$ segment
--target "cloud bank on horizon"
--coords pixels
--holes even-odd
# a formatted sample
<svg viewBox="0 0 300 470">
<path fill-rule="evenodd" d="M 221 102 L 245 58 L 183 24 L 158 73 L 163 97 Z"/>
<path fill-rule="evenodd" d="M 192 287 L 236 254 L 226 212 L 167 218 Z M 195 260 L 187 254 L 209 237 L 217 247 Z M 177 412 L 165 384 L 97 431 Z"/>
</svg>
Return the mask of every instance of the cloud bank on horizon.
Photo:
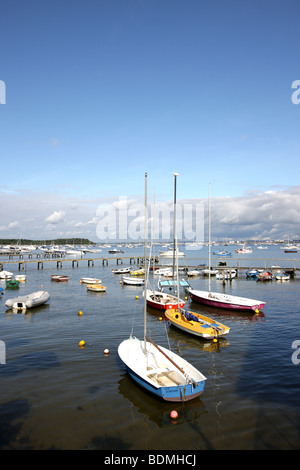
<svg viewBox="0 0 300 470">
<path fill-rule="evenodd" d="M 61 238 L 87 238 L 94 242 L 102 242 L 97 235 L 97 229 L 101 228 L 104 223 L 104 210 L 122 211 L 131 214 L 131 220 L 139 224 L 141 220 L 141 211 L 136 210 L 137 205 L 142 208 L 143 202 L 143 195 L 135 198 L 122 196 L 116 197 L 93 199 L 58 195 L 53 193 L 39 193 L 21 190 L 12 194 L 6 190 L 0 189 L 0 193 L 2 210 L 0 230 L 0 238 L 23 238 L 37 240 Z M 257 239 L 255 240 L 294 239 L 300 239 L 300 185 L 289 188 L 257 191 L 238 197 L 211 197 L 211 227 L 212 239 L 217 240 L 231 239 L 236 240 Z M 182 220 L 183 206 L 190 204 L 202 204 L 204 208 L 203 229 L 205 241 L 208 237 L 208 197 L 197 199 L 177 199 L 177 221 Z M 151 204 L 151 211 L 148 215 L 152 219 L 155 205 Z M 134 241 L 127 231 L 127 242 Z M 172 206 L 172 199 L 163 203 Z M 162 222 L 170 225 L 170 220 L 166 220 Z"/>
</svg>

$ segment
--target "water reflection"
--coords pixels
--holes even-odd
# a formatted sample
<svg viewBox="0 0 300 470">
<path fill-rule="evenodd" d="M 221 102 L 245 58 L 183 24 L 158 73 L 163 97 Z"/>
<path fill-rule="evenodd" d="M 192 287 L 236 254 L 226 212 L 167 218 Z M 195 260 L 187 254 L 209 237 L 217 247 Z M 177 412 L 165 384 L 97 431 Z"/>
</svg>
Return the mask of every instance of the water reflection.
<svg viewBox="0 0 300 470">
<path fill-rule="evenodd" d="M 175 403 L 166 402 L 159 399 L 146 392 L 131 380 L 127 374 L 123 374 L 118 384 L 118 392 L 131 403 L 132 420 L 135 421 L 135 413 L 145 415 L 160 428 L 175 425 L 173 424 L 194 423 L 198 422 L 202 415 L 207 413 L 205 406 L 201 399 L 199 397 L 188 402 L 173 404 Z M 170 414 L 175 406 L 178 413 L 178 417 L 175 421 L 170 418 Z"/>
<path fill-rule="evenodd" d="M 41 351 L 23 355 L 16 359 L 8 361 L 5 367 L 0 367 L 0 377 L 4 377 L 11 376 L 30 370 L 37 370 L 46 369 L 59 366 L 60 364 L 57 358 L 56 354 L 50 351 Z"/>
</svg>

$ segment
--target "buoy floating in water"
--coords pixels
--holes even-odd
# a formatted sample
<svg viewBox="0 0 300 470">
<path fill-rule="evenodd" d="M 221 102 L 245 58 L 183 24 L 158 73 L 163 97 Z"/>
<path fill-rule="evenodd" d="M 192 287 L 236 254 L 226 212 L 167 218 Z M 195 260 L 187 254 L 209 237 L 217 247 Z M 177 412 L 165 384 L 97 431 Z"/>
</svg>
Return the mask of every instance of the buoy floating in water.
<svg viewBox="0 0 300 470">
<path fill-rule="evenodd" d="M 104 354 L 107 355 L 109 354 L 109 349 L 104 349 Z"/>
<path fill-rule="evenodd" d="M 82 347 L 86 346 L 85 345 L 85 341 L 83 340 L 82 340 L 79 342 L 79 346 Z"/>
<path fill-rule="evenodd" d="M 178 417 L 178 412 L 176 410 L 172 410 L 170 414 L 170 417 L 173 419 L 177 419 Z"/>
<path fill-rule="evenodd" d="M 82 311 L 80 309 L 78 312 L 79 317 L 80 316 L 82 315 Z"/>
<path fill-rule="evenodd" d="M 137 301 L 139 298 L 139 296 L 136 296 Z"/>
</svg>

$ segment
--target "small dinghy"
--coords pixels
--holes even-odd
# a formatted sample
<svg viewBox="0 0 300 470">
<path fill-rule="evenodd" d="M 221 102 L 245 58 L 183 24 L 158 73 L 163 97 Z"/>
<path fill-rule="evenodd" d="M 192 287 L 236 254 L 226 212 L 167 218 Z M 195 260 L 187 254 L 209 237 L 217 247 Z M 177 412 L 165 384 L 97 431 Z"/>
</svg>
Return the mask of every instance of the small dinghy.
<svg viewBox="0 0 300 470">
<path fill-rule="evenodd" d="M 145 283 L 145 279 L 143 278 L 136 278 L 128 276 L 122 276 L 122 280 L 123 284 L 130 285 L 144 285 Z"/>
<path fill-rule="evenodd" d="M 11 278 L 13 277 L 13 273 L 6 271 L 4 271 L 4 270 L 0 272 L 0 280 L 12 279 Z"/>
<path fill-rule="evenodd" d="M 216 275 L 216 279 L 226 280 L 230 279 L 230 280 L 236 277 L 237 273 L 235 269 L 229 269 L 227 270 L 223 270 L 217 273 Z"/>
<path fill-rule="evenodd" d="M 69 276 L 63 275 L 52 275 L 51 278 L 52 281 L 59 282 L 65 282 L 69 280 Z"/>
<path fill-rule="evenodd" d="M 190 277 L 194 277 L 199 276 L 200 273 L 199 270 L 191 270 L 187 271 L 187 276 Z"/>
<path fill-rule="evenodd" d="M 108 253 L 113 254 L 120 254 L 124 253 L 124 251 L 116 248 L 115 248 L 111 250 L 108 250 Z"/>
<path fill-rule="evenodd" d="M 199 336 L 205 339 L 213 339 L 223 337 L 229 333 L 230 328 L 223 324 L 217 321 L 198 313 L 182 309 L 170 309 L 165 312 L 166 317 L 168 318 L 172 325 L 188 333 L 190 333 L 196 336 Z"/>
<path fill-rule="evenodd" d="M 6 288 L 11 289 L 18 289 L 19 287 L 19 281 L 17 280 L 11 279 L 7 279 L 6 282 Z"/>
<path fill-rule="evenodd" d="M 80 283 L 93 284 L 101 284 L 102 282 L 102 280 L 97 278 L 87 278 L 83 277 L 82 279 L 81 277 Z"/>
<path fill-rule="evenodd" d="M 131 277 L 132 276 L 136 276 L 145 275 L 145 268 L 140 268 L 138 269 L 130 272 Z"/>
<path fill-rule="evenodd" d="M 38 291 L 24 296 L 20 296 L 12 299 L 8 299 L 5 303 L 6 306 L 15 310 L 21 310 L 23 311 L 27 309 L 35 307 L 41 305 L 45 303 L 49 300 L 50 296 L 48 292 L 46 291 Z"/>
<path fill-rule="evenodd" d="M 119 274 L 130 273 L 131 269 L 130 267 L 127 267 L 125 268 L 116 269 L 112 270 L 113 275 L 114 274 Z"/>
<path fill-rule="evenodd" d="M 247 270 L 245 273 L 247 278 L 255 278 L 259 275 L 260 271 L 256 269 L 250 269 L 252 270 Z"/>
<path fill-rule="evenodd" d="M 157 291 L 153 291 L 149 289 L 146 289 L 146 297 L 147 305 L 153 308 L 161 310 L 175 309 L 179 308 L 183 308 L 185 304 L 185 301 L 179 298 L 179 300 L 176 296 L 163 292 Z"/>
<path fill-rule="evenodd" d="M 288 273 L 282 272 L 281 273 L 277 273 L 275 276 L 277 281 L 278 280 L 281 281 L 285 281 L 290 280 L 290 275 Z"/>
<path fill-rule="evenodd" d="M 272 281 L 272 279 L 273 275 L 271 271 L 262 271 L 264 272 L 260 272 L 257 276 L 257 281 Z"/>
<path fill-rule="evenodd" d="M 26 275 L 22 274 L 21 275 L 17 275 L 15 276 L 15 280 L 23 282 L 26 280 Z"/>
<path fill-rule="evenodd" d="M 97 292 L 106 292 L 106 287 L 100 284 L 88 284 L 87 286 L 87 290 Z"/>
</svg>

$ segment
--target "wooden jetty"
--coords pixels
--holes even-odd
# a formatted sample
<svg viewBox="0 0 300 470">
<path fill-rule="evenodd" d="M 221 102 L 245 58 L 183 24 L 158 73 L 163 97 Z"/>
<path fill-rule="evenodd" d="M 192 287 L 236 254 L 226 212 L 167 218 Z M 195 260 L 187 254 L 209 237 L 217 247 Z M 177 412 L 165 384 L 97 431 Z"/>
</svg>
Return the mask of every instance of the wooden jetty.
<svg viewBox="0 0 300 470">
<path fill-rule="evenodd" d="M 82 265 L 93 266 L 98 262 L 104 266 L 108 266 L 111 261 L 117 264 L 129 263 L 130 265 L 135 264 L 139 266 L 144 266 L 144 256 L 130 256 L 92 257 L 67 258 L 63 255 L 47 256 L 42 257 L 38 253 L 35 260 L 32 255 L 27 255 L 29 259 L 24 259 L 24 255 L 13 255 L 19 259 L 15 259 L 11 254 L 8 260 L 0 260 L 0 271 L 4 270 L 4 266 L 15 264 L 17 264 L 19 270 L 26 270 L 27 265 L 31 265 L 35 263 L 38 269 L 43 269 L 45 264 L 52 263 L 56 263 L 57 269 L 62 268 L 64 263 L 70 263 L 72 268 L 82 266 Z M 216 266 L 219 271 L 235 270 L 237 277 L 239 273 L 251 269 L 259 269 L 263 270 L 267 269 L 271 270 L 276 268 L 266 266 L 266 260 L 258 259 L 253 259 L 249 260 L 243 259 L 242 262 L 247 261 L 256 262 L 256 266 L 241 266 L 238 258 L 237 261 L 236 266 Z M 180 268 L 191 269 L 200 269 L 205 266 L 207 267 L 207 258 L 185 258 L 184 265 L 181 264 Z M 288 271 L 291 277 L 300 269 L 296 267 L 296 262 L 300 261 L 297 259 L 289 259 L 288 261 L 293 264 L 293 267 L 279 268 L 285 271 Z M 170 266 L 163 263 L 159 263 L 159 257 L 155 256 L 155 267 Z M 286 262 L 286 259 L 272 259 L 267 261 L 276 265 L 278 261 Z"/>
<path fill-rule="evenodd" d="M 117 265 L 122 264 L 126 261 L 131 265 L 132 264 L 144 265 L 144 256 L 116 257 L 111 257 L 89 258 L 74 258 L 56 257 L 44 259 L 39 258 L 35 260 L 31 258 L 26 260 L 22 256 L 17 260 L 0 261 L 0 271 L 4 270 L 4 265 L 18 264 L 18 270 L 24 270 L 28 264 L 37 263 L 37 269 L 43 269 L 45 263 L 56 263 L 57 268 L 62 268 L 63 263 L 71 263 L 72 267 L 79 267 L 79 265 L 83 263 L 87 263 L 87 266 L 94 266 L 95 262 L 99 261 L 104 266 L 108 266 L 109 261 L 115 261 Z"/>
</svg>

